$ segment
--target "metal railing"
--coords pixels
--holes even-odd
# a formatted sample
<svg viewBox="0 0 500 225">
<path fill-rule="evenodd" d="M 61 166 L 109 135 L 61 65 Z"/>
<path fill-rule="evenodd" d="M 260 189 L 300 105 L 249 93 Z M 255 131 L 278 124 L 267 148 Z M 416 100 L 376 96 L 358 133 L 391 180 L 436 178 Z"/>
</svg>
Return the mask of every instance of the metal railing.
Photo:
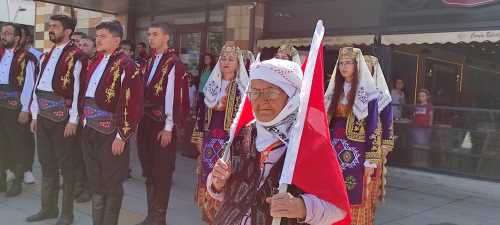
<svg viewBox="0 0 500 225">
<path fill-rule="evenodd" d="M 394 122 L 395 138 L 395 149 L 389 157 L 389 164 L 406 167 L 411 167 L 456 174 L 491 180 L 500 180 L 500 110 L 459 107 L 433 106 L 434 117 L 432 126 L 425 128 L 417 127 L 413 121 L 413 113 L 416 105 L 392 105 L 395 111 L 401 110 L 401 118 L 396 117 Z"/>
</svg>

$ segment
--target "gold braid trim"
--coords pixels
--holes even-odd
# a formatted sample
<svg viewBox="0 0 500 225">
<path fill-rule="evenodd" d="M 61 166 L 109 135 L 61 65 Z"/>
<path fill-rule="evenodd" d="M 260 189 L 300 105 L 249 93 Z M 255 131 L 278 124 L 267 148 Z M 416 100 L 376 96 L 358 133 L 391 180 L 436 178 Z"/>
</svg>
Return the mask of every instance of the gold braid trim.
<svg viewBox="0 0 500 225">
<path fill-rule="evenodd" d="M 172 61 L 172 57 L 170 58 L 169 58 L 163 66 L 161 72 L 161 77 L 160 79 L 154 86 L 155 95 L 158 97 L 163 89 L 163 81 L 165 78 L 165 77 L 167 74 L 169 66 L 170 65 Z M 175 74 L 174 75 L 175 77 Z"/>
<path fill-rule="evenodd" d="M 142 70 L 142 74 L 144 74 L 144 76 L 149 76 L 149 74 L 146 74 L 147 70 L 151 65 L 152 61 L 152 58 L 149 58 L 146 64 L 146 65 Z"/>
<path fill-rule="evenodd" d="M 237 97 L 237 85 L 235 81 L 232 81 L 228 87 L 228 96 L 226 108 L 225 113 L 224 125 L 224 129 L 225 131 L 229 131 L 232 124 L 233 120 L 236 115 L 240 102 L 240 98 Z"/>
<path fill-rule="evenodd" d="M 62 78 L 61 76 L 62 85 L 62 89 L 67 89 L 69 84 L 70 84 L 70 79 L 71 75 L 73 72 L 73 68 L 75 63 L 74 60 L 74 56 L 76 53 L 76 51 L 71 51 L 68 55 L 66 62 L 68 65 L 66 73 Z"/>
<path fill-rule="evenodd" d="M 24 75 L 26 66 L 26 59 L 25 55 L 26 55 L 23 51 L 20 56 L 18 60 L 17 61 L 18 64 L 20 64 L 21 69 L 19 73 L 16 77 L 16 79 L 20 87 L 24 86 L 23 85 L 24 79 L 25 79 Z"/>
<path fill-rule="evenodd" d="M 381 123 L 379 119 L 377 126 L 377 127 L 374 133 L 375 138 L 374 141 L 372 148 L 372 149 L 367 152 L 366 153 L 366 159 L 376 160 L 377 163 L 380 163 L 382 159 L 383 155 L 381 146 L 382 142 L 382 134 Z"/>
<path fill-rule="evenodd" d="M 121 74 L 120 75 L 119 67 L 121 63 L 121 60 L 118 60 L 118 61 L 114 63 L 110 71 L 114 72 L 113 73 L 113 80 L 110 87 L 106 88 L 105 92 L 106 96 L 106 103 L 110 103 L 112 98 L 114 98 L 116 95 L 115 91 L 116 83 L 119 79 Z"/>
<path fill-rule="evenodd" d="M 127 118 L 128 114 L 128 105 L 131 93 L 130 88 L 127 88 L 125 96 L 125 101 L 124 118 L 124 127 L 122 129 L 123 134 L 126 136 L 127 136 L 128 132 L 131 130 L 130 123 L 129 123 Z"/>
<path fill-rule="evenodd" d="M 206 120 L 204 124 L 206 127 L 205 126 L 204 130 L 208 130 L 208 129 L 210 126 L 211 120 L 213 113 L 213 109 L 206 107 L 207 109 L 206 118 L 205 118 Z"/>
<path fill-rule="evenodd" d="M 360 142 L 364 143 L 366 141 L 365 138 L 365 124 L 366 124 L 365 120 L 357 120 L 352 112 L 348 116 L 347 120 L 346 135 L 348 139 L 353 141 Z"/>
</svg>

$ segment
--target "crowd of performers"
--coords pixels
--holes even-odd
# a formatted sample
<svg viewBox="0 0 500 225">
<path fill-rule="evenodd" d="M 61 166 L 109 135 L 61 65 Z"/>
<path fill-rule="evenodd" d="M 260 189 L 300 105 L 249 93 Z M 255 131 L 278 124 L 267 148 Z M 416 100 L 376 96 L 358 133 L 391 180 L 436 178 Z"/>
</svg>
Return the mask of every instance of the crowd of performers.
<svg viewBox="0 0 500 225">
<path fill-rule="evenodd" d="M 41 203 L 39 211 L 25 219 L 29 222 L 34 222 L 57 218 L 56 225 L 68 225 L 74 222 L 74 200 L 91 201 L 93 225 L 117 225 L 124 194 L 123 184 L 129 175 L 130 146 L 136 143 L 145 183 L 147 214 L 139 225 L 166 225 L 167 212 L 176 158 L 175 140 L 182 137 L 178 130 L 186 129 L 191 110 L 186 67 L 167 43 L 173 34 L 167 24 L 153 23 L 148 30 L 148 42 L 152 52 L 135 59 L 131 53 L 132 44 L 123 41 L 123 27 L 118 21 L 103 22 L 97 26 L 95 39 L 83 34 L 74 33 L 76 21 L 68 16 L 54 14 L 48 22 L 49 40 L 55 45 L 41 57 L 34 54 L 25 43 L 22 30 L 18 25 L 7 23 L 1 26 L 0 71 L 0 190 L 8 197 L 18 196 L 22 191 L 24 174 L 30 166 L 26 162 L 36 143 L 38 157 L 41 167 Z M 391 96 L 377 57 L 364 55 L 359 48 L 347 47 L 341 48 L 324 97 L 331 140 L 345 184 L 334 188 L 346 189 L 351 209 L 346 210 L 315 195 L 295 187 L 286 194 L 276 192 L 291 131 L 300 105 L 299 98 L 303 74 L 299 52 L 291 45 L 282 45 L 272 59 L 263 61 L 237 46 L 225 44 L 217 60 L 210 53 L 204 56 L 198 86 L 192 142 L 198 145 L 197 183 L 195 199 L 203 220 L 208 224 L 250 224 L 269 225 L 274 217 L 284 217 L 280 224 L 335 224 L 351 214 L 351 225 L 373 225 L 377 205 L 383 200 L 384 194 L 387 155 L 393 147 Z M 232 143 L 230 161 L 222 160 L 231 129 L 244 96 L 250 100 L 255 120 L 243 128 Z M 15 179 L 8 184 L 5 171 L 13 171 Z M 60 191 L 62 195 L 61 208 L 58 201 Z"/>
</svg>

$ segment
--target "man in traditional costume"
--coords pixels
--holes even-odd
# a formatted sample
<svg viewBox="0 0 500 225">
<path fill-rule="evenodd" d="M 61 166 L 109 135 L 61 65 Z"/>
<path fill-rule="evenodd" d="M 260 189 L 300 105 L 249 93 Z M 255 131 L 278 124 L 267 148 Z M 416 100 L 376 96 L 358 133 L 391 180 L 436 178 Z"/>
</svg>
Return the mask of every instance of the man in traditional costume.
<svg viewBox="0 0 500 225">
<path fill-rule="evenodd" d="M 1 28 L 1 39 L 4 47 L 0 49 L 0 192 L 6 192 L 6 197 L 13 197 L 19 195 L 22 191 L 22 184 L 24 180 L 24 174 L 26 167 L 25 159 L 33 152 L 35 147 L 33 134 L 30 131 L 29 125 L 31 118 L 29 107 L 38 69 L 38 59 L 21 45 L 21 28 L 17 25 L 10 23 L 4 23 Z M 12 185 L 7 190 L 6 179 L 6 174 L 7 164 L 11 165 L 15 178 Z"/>
<path fill-rule="evenodd" d="M 82 138 L 82 146 L 92 199 L 92 216 L 94 225 L 117 225 L 124 193 L 123 182 L 127 179 L 129 166 L 129 148 L 127 147 L 129 139 L 136 131 L 142 110 L 143 90 L 143 83 L 142 78 L 132 59 L 118 50 L 123 33 L 122 25 L 117 21 L 101 22 L 97 27 L 96 41 L 98 50 L 101 52 L 97 58 L 89 64 L 86 75 L 82 79 L 82 97 L 81 106 L 84 112 Z"/>
<path fill-rule="evenodd" d="M 168 24 L 152 24 L 148 30 L 148 36 L 149 44 L 153 50 L 151 57 L 146 60 L 146 64 L 140 69 L 144 79 L 144 115 L 140 122 L 138 132 L 138 153 L 142 168 L 146 186 L 147 204 L 148 209 L 146 219 L 139 225 L 166 225 L 166 217 L 176 157 L 175 140 L 175 129 L 183 126 L 190 110 L 189 106 L 188 89 L 185 66 L 175 54 L 169 50 L 168 43 L 171 33 Z"/>
<path fill-rule="evenodd" d="M 202 218 L 211 225 L 219 206 L 218 202 L 208 196 L 206 189 L 206 179 L 216 162 L 222 155 L 224 143 L 228 140 L 230 127 L 237 113 L 239 104 L 248 84 L 248 75 L 243 58 L 242 53 L 238 46 L 225 45 L 222 49 L 217 65 L 214 68 L 204 88 L 205 99 L 204 101 L 207 107 L 208 121 L 208 129 L 205 133 L 197 171 L 198 173 L 198 186 L 196 195 L 198 206 L 202 212 Z"/>
<path fill-rule="evenodd" d="M 85 164 L 83 161 L 79 166 L 76 171 L 76 179 L 74 196 L 76 202 L 80 203 L 87 202 L 91 200 L 91 195 L 89 190 L 88 181 Z M 94 61 L 98 56 L 94 37 L 85 36 L 81 38 L 79 46 L 83 53 L 88 57 L 89 61 Z M 80 149 L 82 160 L 83 158 L 83 151 L 84 150 Z M 81 144 L 81 139 L 79 134 L 79 139 L 78 143 Z M 82 129 L 81 123 L 79 129 Z M 78 148 L 81 148 L 81 145 L 79 145 Z"/>
<path fill-rule="evenodd" d="M 364 57 L 370 71 L 374 79 L 376 87 L 379 93 L 378 97 L 379 127 L 377 130 L 377 138 L 381 139 L 381 141 L 377 141 L 379 149 L 375 153 L 377 154 L 371 154 L 372 158 L 367 159 L 378 165 L 377 166 L 371 178 L 371 188 L 374 211 L 378 202 L 383 199 L 385 193 L 386 177 L 387 169 L 385 165 L 387 161 L 387 156 L 390 151 L 392 151 L 394 145 L 393 124 L 393 119 L 392 108 L 390 104 L 392 101 L 391 95 L 378 59 L 373 56 L 365 55 Z"/>
<path fill-rule="evenodd" d="M 74 147 L 77 143 L 77 131 L 79 120 L 78 102 L 80 87 L 80 75 L 86 66 L 86 55 L 70 40 L 70 36 L 74 30 L 76 23 L 74 19 L 63 15 L 55 15 L 50 18 L 49 25 L 49 38 L 55 45 L 47 55 L 43 58 L 39 76 L 35 86 L 31 108 L 32 117 L 31 130 L 36 133 L 38 156 L 41 165 L 42 171 L 41 210 L 36 214 L 27 218 L 28 222 L 34 222 L 57 217 L 59 213 L 57 205 L 59 189 L 59 169 L 63 178 L 63 190 L 62 213 L 56 224 L 61 225 L 73 224 L 73 199 L 75 180 L 75 169 L 81 161 L 79 149 Z"/>
<path fill-rule="evenodd" d="M 337 153 L 343 173 L 351 205 L 352 215 L 352 225 L 365 225 L 372 224 L 374 219 L 372 199 L 370 189 L 370 177 L 377 166 L 371 159 L 379 152 L 376 134 L 378 119 L 378 93 L 373 79 L 369 71 L 360 49 L 349 47 L 339 49 L 339 57 L 325 95 L 325 104 L 331 116 L 330 125 L 332 144 Z"/>
</svg>

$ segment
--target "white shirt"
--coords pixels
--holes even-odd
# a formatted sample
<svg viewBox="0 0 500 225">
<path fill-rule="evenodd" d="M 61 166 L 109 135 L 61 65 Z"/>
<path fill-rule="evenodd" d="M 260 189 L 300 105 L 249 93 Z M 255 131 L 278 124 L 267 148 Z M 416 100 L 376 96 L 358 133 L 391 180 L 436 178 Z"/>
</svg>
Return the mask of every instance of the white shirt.
<svg viewBox="0 0 500 225">
<path fill-rule="evenodd" d="M 37 88 L 39 90 L 51 92 L 53 92 L 52 83 L 53 76 L 55 72 L 56 67 L 60 57 L 63 52 L 64 49 L 69 42 L 55 47 L 51 54 L 47 64 L 44 71 L 40 71 L 42 72 Z M 49 55 L 48 54 L 44 57 L 48 57 Z"/>
<path fill-rule="evenodd" d="M 35 78 L 35 66 L 34 62 L 30 61 L 27 63 L 26 70 L 25 79 L 23 88 L 21 93 L 20 100 L 22 106 L 21 111 L 24 112 L 30 112 L 29 108 L 31 100 L 31 97 L 33 93 L 33 89 L 35 81 L 34 76 Z"/>
<path fill-rule="evenodd" d="M 34 83 L 35 63 L 29 60 L 26 66 L 24 86 L 23 86 L 20 98 L 21 106 L 22 104 L 21 111 L 24 112 L 29 112 L 29 106 L 31 98 Z M 0 84 L 9 84 L 10 76 L 9 78 L 10 70 L 14 54 L 13 49 L 6 49 L 3 57 L 0 62 Z"/>
<path fill-rule="evenodd" d="M 63 49 L 69 42 L 55 47 L 46 66 L 44 71 L 42 71 L 37 84 L 36 89 L 39 90 L 53 92 L 52 81 L 56 66 L 63 51 Z M 73 97 L 71 107 L 69 110 L 69 123 L 78 124 L 78 117 L 79 119 L 78 110 L 78 98 L 80 86 L 80 74 L 82 69 L 82 65 L 81 61 L 77 61 L 75 65 L 73 74 L 74 78 Z M 31 111 L 33 119 L 36 120 L 39 112 L 39 108 L 36 94 L 36 90 L 33 93 L 33 98 L 31 106 Z M 44 56 L 48 58 L 48 55 Z"/>
<path fill-rule="evenodd" d="M 5 49 L 5 51 L 3 57 L 1 58 L 0 65 L 0 84 L 9 84 L 9 77 L 11 65 L 14 56 L 14 52 L 13 49 Z"/>
<path fill-rule="evenodd" d="M 95 70 L 91 76 L 85 95 L 85 97 L 95 98 L 95 92 L 103 74 L 109 61 L 110 56 L 109 55 L 105 55 L 97 66 Z"/>
<path fill-rule="evenodd" d="M 147 85 L 149 85 L 153 78 L 156 70 L 163 55 L 164 54 L 159 54 L 155 56 L 155 58 L 152 69 L 151 68 L 151 72 L 148 77 Z"/>
<path fill-rule="evenodd" d="M 166 92 L 165 97 L 165 111 L 166 119 L 165 123 L 164 130 L 168 131 L 172 131 L 173 129 L 174 124 L 173 119 L 173 105 L 175 89 L 175 66 L 173 66 L 173 67 L 168 75 L 168 80 Z M 148 77 L 148 80 L 147 85 L 149 86 L 150 83 L 154 77 L 160 61 L 163 55 L 164 54 L 158 54 L 160 55 L 156 55 L 152 69 Z"/>
</svg>

